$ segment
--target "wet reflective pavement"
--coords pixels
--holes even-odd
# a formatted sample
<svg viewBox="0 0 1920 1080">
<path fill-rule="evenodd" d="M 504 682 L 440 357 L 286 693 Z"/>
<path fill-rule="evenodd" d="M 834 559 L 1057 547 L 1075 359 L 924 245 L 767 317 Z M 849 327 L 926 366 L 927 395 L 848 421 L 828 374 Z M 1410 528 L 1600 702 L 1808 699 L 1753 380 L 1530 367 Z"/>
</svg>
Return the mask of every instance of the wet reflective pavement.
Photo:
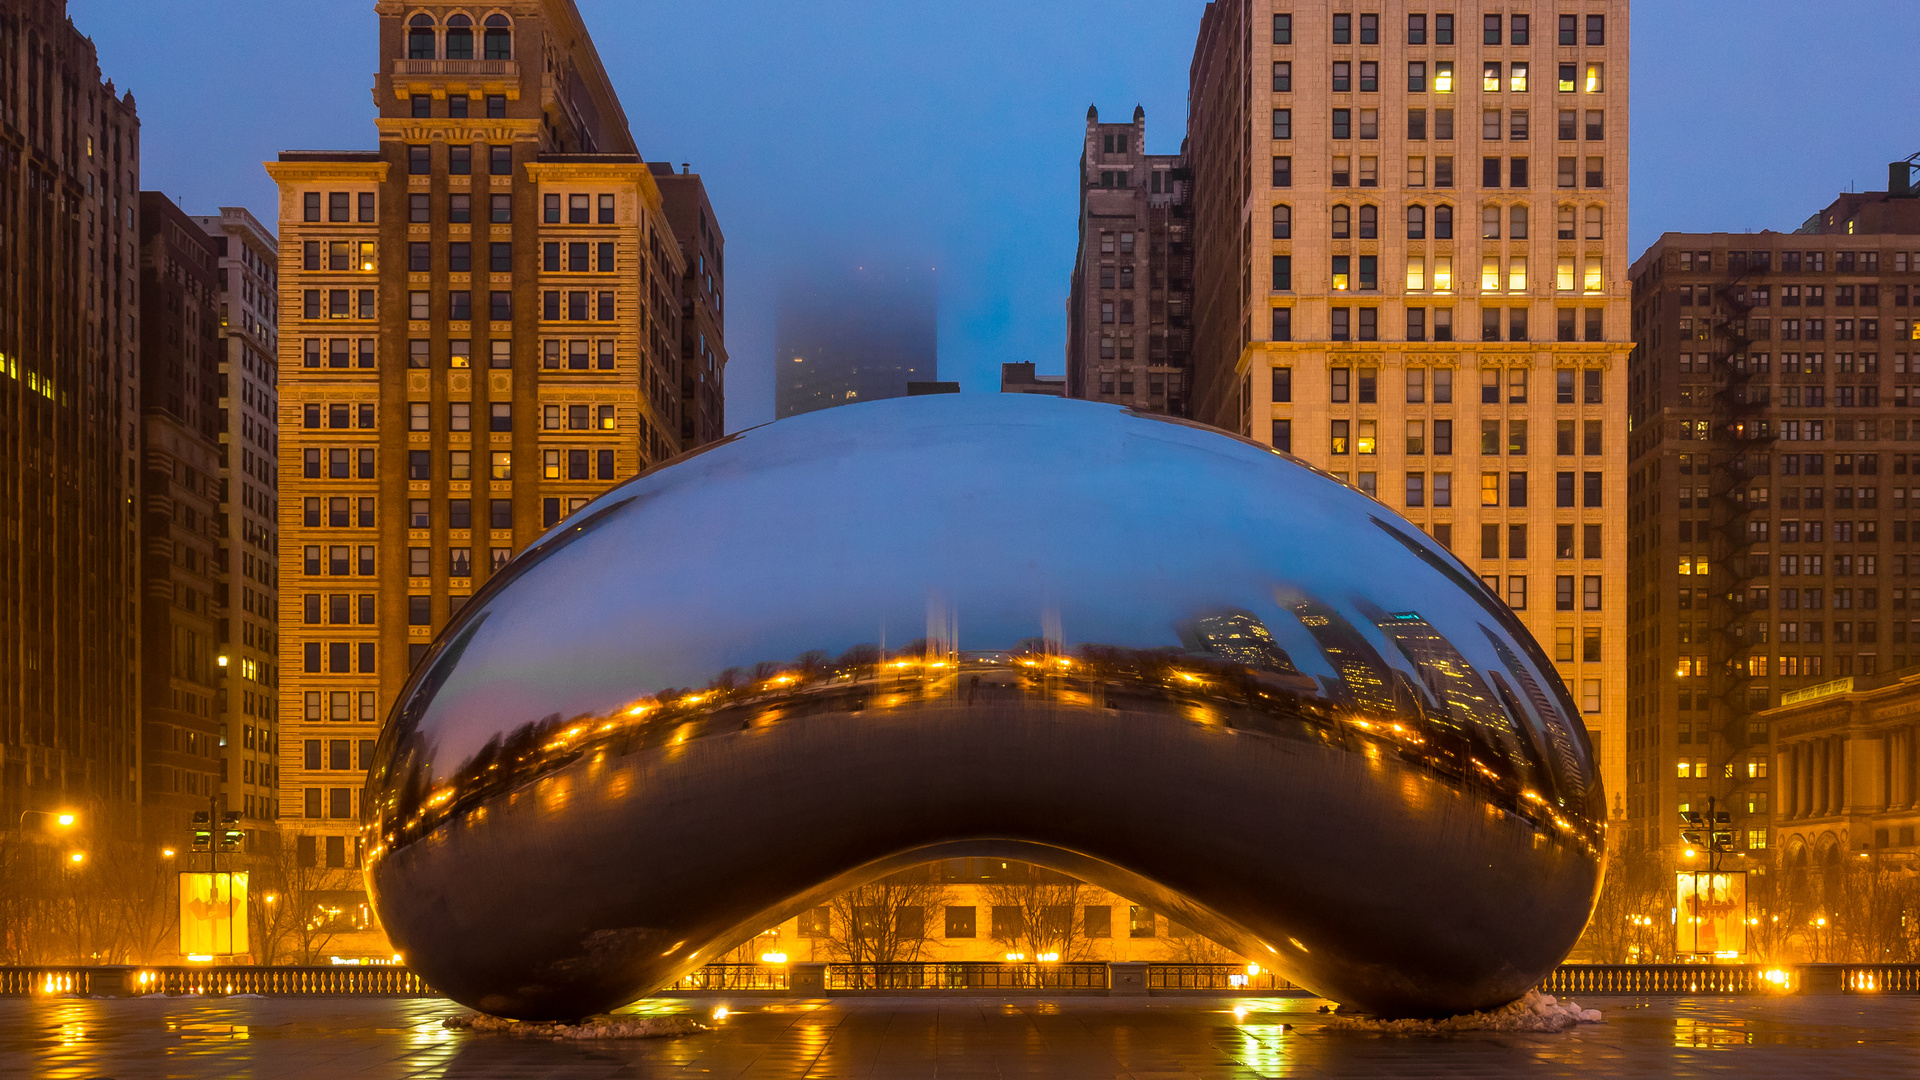
<svg viewBox="0 0 1920 1080">
<path fill-rule="evenodd" d="M 739 1080 L 810 1078 L 1098 1078 L 1102 1080 L 1219 1080 L 1259 1077 L 1743 1076 L 1920 1076 L 1920 997 L 1834 998 L 1590 998 L 1585 1002 L 1606 1012 L 1606 1023 L 1559 1035 L 1478 1033 L 1447 1038 L 1394 1037 L 1325 1031 L 1318 999 L 838 998 L 827 1001 L 728 1000 L 729 1015 L 710 1033 L 677 1039 L 592 1043 L 542 1042 L 446 1031 L 439 1021 L 464 1010 L 445 999 L 283 999 L 0 1000 L 0 1074 L 69 1080 L 246 1077 L 357 1078 L 456 1077 L 474 1080 L 693 1077 Z M 644 1011 L 710 1013 L 719 1000 L 654 1001 Z"/>
</svg>

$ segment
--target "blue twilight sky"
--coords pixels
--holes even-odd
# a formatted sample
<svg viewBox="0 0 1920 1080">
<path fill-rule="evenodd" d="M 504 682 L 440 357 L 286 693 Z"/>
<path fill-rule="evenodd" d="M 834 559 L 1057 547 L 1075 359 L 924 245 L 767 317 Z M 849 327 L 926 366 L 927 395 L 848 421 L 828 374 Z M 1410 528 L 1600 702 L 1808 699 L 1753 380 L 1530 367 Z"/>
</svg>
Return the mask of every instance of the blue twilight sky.
<svg viewBox="0 0 1920 1080">
<path fill-rule="evenodd" d="M 1000 362 L 1032 360 L 1046 373 L 1063 370 L 1065 303 L 1076 241 L 1076 166 L 1088 103 L 1113 120 L 1146 106 L 1150 152 L 1177 152 L 1184 125 L 1187 67 L 1204 0 L 975 0 L 963 5 L 894 0 L 695 0 L 578 0 L 648 159 L 689 162 L 703 175 L 728 241 L 728 428 L 736 430 L 772 419 L 773 284 L 780 268 L 814 258 L 922 262 L 940 270 L 940 373 L 972 392 L 997 390 Z M 1884 188 L 1887 162 L 1920 151 L 1920 127 L 1904 72 L 1920 30 L 1920 4 L 1907 0 L 1644 0 L 1634 12 L 1633 254 L 1667 230 L 1793 229 L 1840 190 Z M 371 81 L 377 66 L 372 0 L 69 0 L 72 20 L 98 43 L 104 73 L 135 93 L 143 123 L 144 185 L 181 198 L 192 213 L 243 204 L 272 225 L 275 193 L 259 164 L 282 149 L 373 148 Z"/>
</svg>

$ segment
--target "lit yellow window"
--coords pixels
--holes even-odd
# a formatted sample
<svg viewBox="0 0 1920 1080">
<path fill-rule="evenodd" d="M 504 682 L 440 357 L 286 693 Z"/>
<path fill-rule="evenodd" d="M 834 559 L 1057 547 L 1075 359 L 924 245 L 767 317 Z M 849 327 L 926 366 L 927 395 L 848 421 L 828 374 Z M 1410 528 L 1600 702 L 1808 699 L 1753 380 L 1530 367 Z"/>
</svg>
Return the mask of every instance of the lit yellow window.
<svg viewBox="0 0 1920 1080">
<path fill-rule="evenodd" d="M 1575 288 L 1575 266 L 1573 257 L 1563 257 L 1558 260 L 1556 278 L 1556 289 L 1565 292 L 1572 292 Z"/>
<path fill-rule="evenodd" d="M 561 475 L 561 452 L 556 450 L 546 450 L 543 455 L 543 478 L 551 480 L 559 479 Z"/>
<path fill-rule="evenodd" d="M 1453 61 L 1441 61 L 1437 63 L 1434 81 L 1434 93 L 1448 94 L 1453 92 Z"/>
<path fill-rule="evenodd" d="M 1510 292 L 1525 292 L 1527 288 L 1527 260 L 1523 257 L 1515 257 L 1510 260 L 1508 276 L 1508 288 Z"/>
<path fill-rule="evenodd" d="M 1483 91 L 1489 93 L 1498 93 L 1501 89 L 1501 65 L 1497 62 L 1488 62 L 1484 64 L 1483 79 Z"/>
<path fill-rule="evenodd" d="M 1439 256 L 1435 258 L 1433 278 L 1435 292 L 1446 293 L 1451 292 L 1451 256 Z M 1915 324 L 1920 327 L 1920 322 Z"/>
<path fill-rule="evenodd" d="M 491 458 L 491 478 L 497 480 L 508 480 L 512 479 L 511 456 L 511 451 L 494 451 Z"/>
<path fill-rule="evenodd" d="M 1481 288 L 1483 292 L 1500 292 L 1500 271 L 1498 258 L 1489 256 L 1483 260 Z"/>
<path fill-rule="evenodd" d="M 1528 64 L 1523 62 L 1517 62 L 1511 65 L 1509 85 L 1512 92 L 1526 92 L 1528 88 Z"/>
<path fill-rule="evenodd" d="M 1482 498 L 1481 505 L 1489 507 L 1494 507 L 1499 505 L 1500 492 L 1499 488 L 1500 474 L 1496 472 L 1484 472 L 1482 476 Z"/>
<path fill-rule="evenodd" d="M 1604 63 L 1589 63 L 1586 68 L 1585 87 L 1585 93 L 1602 93 L 1604 86 Z"/>
<path fill-rule="evenodd" d="M 1749 657 L 1749 677 L 1765 678 L 1768 674 L 1768 658 L 1764 656 Z"/>
<path fill-rule="evenodd" d="M 1681 556 L 1678 561 L 1678 573 L 1683 576 L 1692 575 L 1692 562 L 1690 556 Z"/>
<path fill-rule="evenodd" d="M 1597 293 L 1603 291 L 1603 283 L 1602 264 L 1600 259 L 1590 257 L 1585 260 L 1584 291 L 1590 293 Z"/>
<path fill-rule="evenodd" d="M 371 241 L 364 241 L 359 244 L 359 256 L 360 270 L 364 272 L 372 272 L 376 270 L 375 250 L 377 245 Z"/>
<path fill-rule="evenodd" d="M 1409 259 L 1407 266 L 1406 287 L 1408 291 L 1423 291 L 1425 287 L 1425 258 L 1415 257 Z"/>
<path fill-rule="evenodd" d="M 1377 443 L 1377 421 L 1371 420 L 1359 420 L 1358 425 L 1358 433 L 1356 441 L 1357 453 L 1363 455 L 1371 455 L 1376 453 Z"/>
<path fill-rule="evenodd" d="M 1677 772 L 1678 778 L 1691 778 L 1691 764 L 1690 760 L 1681 760 L 1677 762 Z"/>
</svg>

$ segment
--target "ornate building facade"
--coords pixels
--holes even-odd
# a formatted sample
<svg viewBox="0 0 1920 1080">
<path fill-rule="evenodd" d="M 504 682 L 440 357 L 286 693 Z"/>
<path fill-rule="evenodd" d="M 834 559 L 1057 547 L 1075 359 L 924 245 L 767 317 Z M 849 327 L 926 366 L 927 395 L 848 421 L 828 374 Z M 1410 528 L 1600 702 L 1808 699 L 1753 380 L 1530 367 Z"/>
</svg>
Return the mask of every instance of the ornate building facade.
<svg viewBox="0 0 1920 1080">
<path fill-rule="evenodd" d="M 1195 418 L 1267 442 L 1329 472 L 1410 517 L 1464 560 L 1550 650 L 1566 688 L 1588 721 L 1614 814 L 1624 813 L 1626 708 L 1626 427 L 1622 413 L 1630 348 L 1627 272 L 1629 5 L 1625 0 L 1574 0 L 1527 12 L 1488 2 L 1439 11 L 1404 1 L 1352 12 L 1249 0 L 1215 0 L 1205 9 L 1192 66 L 1186 162 L 1193 174 Z"/>
<path fill-rule="evenodd" d="M 512 555 L 612 485 L 681 451 L 684 257 L 653 174 L 637 152 L 624 111 L 572 0 L 481 5 L 377 3 L 380 68 L 375 80 L 379 150 L 355 153 L 288 153 L 266 167 L 280 185 L 280 533 L 285 561 L 279 607 L 280 822 L 302 864 L 343 873 L 361 864 L 359 793 L 378 728 L 435 634 Z M 364 897 L 343 896 L 338 950 L 373 956 L 386 952 L 365 914 Z"/>
</svg>

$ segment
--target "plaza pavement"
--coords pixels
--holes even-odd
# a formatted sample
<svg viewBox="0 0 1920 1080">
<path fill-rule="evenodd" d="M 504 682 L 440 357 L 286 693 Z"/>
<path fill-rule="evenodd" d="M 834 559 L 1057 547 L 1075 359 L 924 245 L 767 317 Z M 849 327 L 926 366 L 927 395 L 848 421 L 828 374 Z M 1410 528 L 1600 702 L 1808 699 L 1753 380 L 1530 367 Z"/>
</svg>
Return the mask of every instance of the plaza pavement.
<svg viewBox="0 0 1920 1080">
<path fill-rule="evenodd" d="M 68 1080 L 363 1078 L 451 1077 L 466 1080 L 652 1080 L 768 1080 L 886 1078 L 1100 1080 L 1218 1080 L 1259 1077 L 1810 1077 L 1920 1077 L 1920 996 L 1747 998 L 1591 997 L 1581 1003 L 1604 1011 L 1606 1022 L 1561 1034 L 1473 1034 L 1442 1038 L 1328 1032 L 1318 999 L 1007 997 L 787 999 L 713 998 L 643 1001 L 641 1011 L 710 1014 L 717 1004 L 730 1010 L 712 1032 L 678 1039 L 590 1043 L 539 1041 L 444 1030 L 439 1021 L 464 1009 L 439 999 L 0 999 L 0 1076 Z"/>
</svg>

